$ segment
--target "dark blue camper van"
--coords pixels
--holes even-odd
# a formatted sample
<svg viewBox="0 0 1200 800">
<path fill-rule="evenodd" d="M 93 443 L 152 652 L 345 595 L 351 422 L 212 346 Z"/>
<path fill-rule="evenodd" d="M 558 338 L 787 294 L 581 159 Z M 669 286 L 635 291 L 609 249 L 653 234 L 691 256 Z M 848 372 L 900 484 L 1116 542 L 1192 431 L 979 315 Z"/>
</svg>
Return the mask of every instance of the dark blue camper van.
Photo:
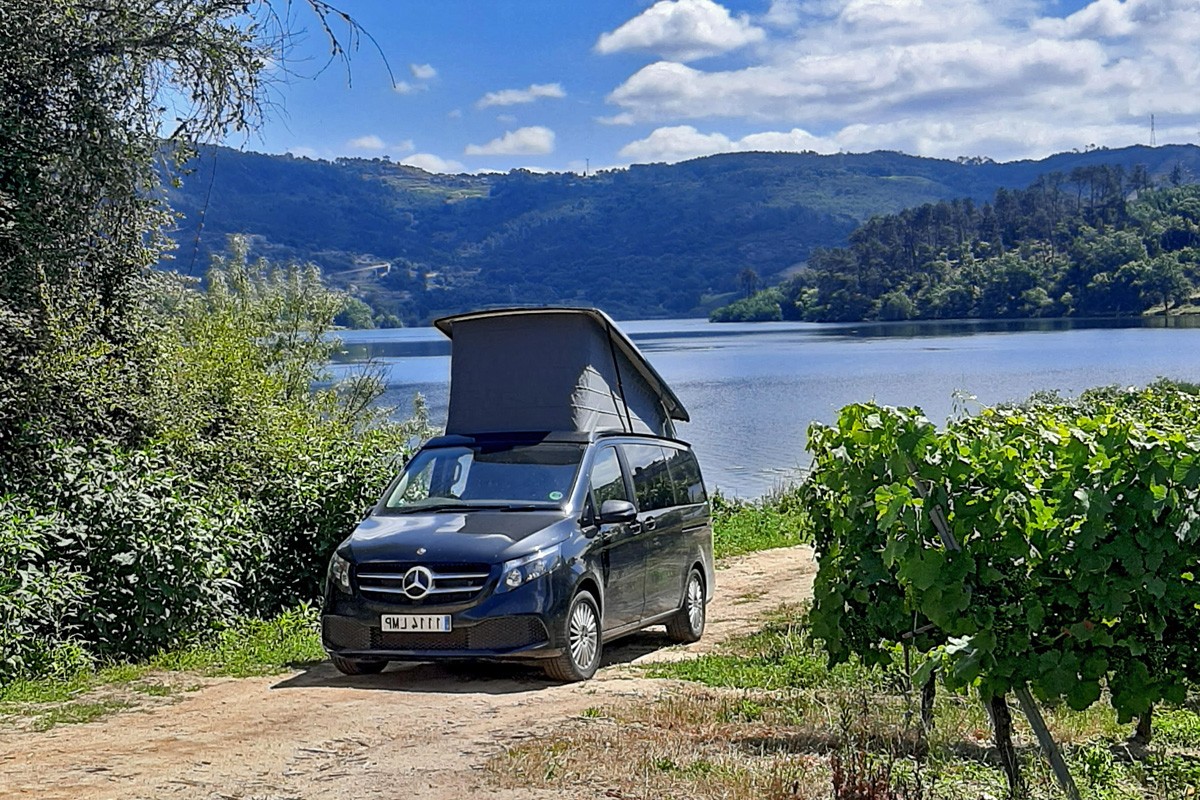
<svg viewBox="0 0 1200 800">
<path fill-rule="evenodd" d="M 369 517 L 337 548 L 330 564 L 322 618 L 323 642 L 339 671 L 353 675 L 379 672 L 392 660 L 503 659 L 537 662 L 552 679 L 582 681 L 595 673 L 605 642 L 648 626 L 662 623 L 673 640 L 690 643 L 702 635 L 714 581 L 709 505 L 699 465 L 690 447 L 675 437 L 674 421 L 687 421 L 687 411 L 630 340 L 600 310 L 548 308 L 476 312 L 436 321 L 453 344 L 448 433 L 426 443 L 395 479 Z"/>
</svg>

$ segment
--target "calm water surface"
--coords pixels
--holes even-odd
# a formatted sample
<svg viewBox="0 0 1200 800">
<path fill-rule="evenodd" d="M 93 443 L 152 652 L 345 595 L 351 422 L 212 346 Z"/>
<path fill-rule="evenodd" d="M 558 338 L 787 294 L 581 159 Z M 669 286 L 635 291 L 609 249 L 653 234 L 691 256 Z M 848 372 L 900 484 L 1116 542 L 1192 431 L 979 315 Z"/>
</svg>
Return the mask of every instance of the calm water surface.
<svg viewBox="0 0 1200 800">
<path fill-rule="evenodd" d="M 1162 376 L 1200 382 L 1200 320 L 1142 321 L 1047 321 L 1031 322 L 810 324 L 806 323 L 715 324 L 693 319 L 620 323 L 679 396 L 693 419 L 679 426 L 679 435 L 696 446 L 709 487 L 745 497 L 757 496 L 795 478 L 807 464 L 806 429 L 812 421 L 832 422 L 841 406 L 863 400 L 920 407 L 934 422 L 943 423 L 962 403 L 955 394 L 972 395 L 981 404 L 1023 399 L 1036 390 L 1055 389 L 1070 395 L 1092 386 L 1111 384 L 1140 385 Z M 383 401 L 405 412 L 417 391 L 426 397 L 435 424 L 444 425 L 449 381 L 449 343 L 434 328 L 342 332 L 346 352 L 338 369 L 371 358 L 383 367 L 388 389 Z"/>
</svg>

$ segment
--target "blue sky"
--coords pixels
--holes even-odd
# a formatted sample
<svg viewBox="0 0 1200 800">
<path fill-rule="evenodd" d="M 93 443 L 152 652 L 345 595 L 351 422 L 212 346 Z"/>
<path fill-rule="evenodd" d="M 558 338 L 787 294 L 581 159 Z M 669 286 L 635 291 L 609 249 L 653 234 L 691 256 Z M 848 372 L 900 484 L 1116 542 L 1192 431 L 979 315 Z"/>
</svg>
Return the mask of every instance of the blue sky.
<svg viewBox="0 0 1200 800">
<path fill-rule="evenodd" d="M 1076 148 L 1150 143 L 1150 114 L 1154 113 L 1158 144 L 1200 141 L 1200 0 L 1065 0 L 1058 2 L 963 0 L 624 0 L 343 0 L 338 4 L 374 36 L 394 74 L 394 86 L 377 51 L 364 40 L 347 70 L 336 62 L 325 69 L 327 47 L 311 20 L 299 14 L 309 33 L 296 43 L 272 91 L 273 108 L 263 129 L 243 144 L 249 149 L 322 158 L 383 156 L 434 171 L 591 170 L 745 150 L 810 150 L 825 153 L 886 149 L 936 157 L 987 156 L 999 160 L 1034 158 Z"/>
</svg>

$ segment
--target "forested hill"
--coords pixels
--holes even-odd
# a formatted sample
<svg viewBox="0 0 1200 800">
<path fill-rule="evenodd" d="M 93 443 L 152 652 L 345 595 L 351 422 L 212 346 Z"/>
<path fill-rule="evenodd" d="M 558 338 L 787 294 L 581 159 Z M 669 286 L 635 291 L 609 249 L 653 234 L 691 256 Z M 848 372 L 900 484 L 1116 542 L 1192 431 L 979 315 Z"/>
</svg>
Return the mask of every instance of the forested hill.
<svg viewBox="0 0 1200 800">
<path fill-rule="evenodd" d="M 214 148 L 203 151 L 180 186 L 170 190 L 170 202 L 181 215 L 175 268 L 200 275 L 211 252 L 223 250 L 228 233 L 250 234 L 254 254 L 313 261 L 384 314 L 413 324 L 443 313 L 494 303 L 588 303 L 624 318 L 695 314 L 732 297 L 748 268 L 766 283 L 777 282 L 804 264 L 816 248 L 844 246 L 855 227 L 869 217 L 956 197 L 986 202 L 999 187 L 1025 187 L 1043 173 L 1111 163 L 1164 180 L 1171 172 L 1200 175 L 1200 148 L 1189 145 L 1059 154 L 1041 161 L 995 163 L 980 159 L 946 161 L 886 152 L 838 155 L 750 153 L 713 156 L 673 165 L 641 165 L 587 176 L 516 171 L 505 174 L 442 176 L 380 160 L 346 159 L 331 162 Z"/>
<path fill-rule="evenodd" d="M 1150 312 L 1166 314 L 1193 303 L 1200 284 L 1200 183 L 1183 184 L 1180 172 L 1156 188 L 1144 172 L 1099 165 L 1041 176 L 1025 190 L 999 189 L 989 204 L 962 200 L 929 204 L 873 218 L 852 233 L 848 247 L 815 250 L 807 267 L 776 289 L 767 290 L 715 313 L 714 319 L 789 318 L 819 321 L 1134 315 Z"/>
</svg>

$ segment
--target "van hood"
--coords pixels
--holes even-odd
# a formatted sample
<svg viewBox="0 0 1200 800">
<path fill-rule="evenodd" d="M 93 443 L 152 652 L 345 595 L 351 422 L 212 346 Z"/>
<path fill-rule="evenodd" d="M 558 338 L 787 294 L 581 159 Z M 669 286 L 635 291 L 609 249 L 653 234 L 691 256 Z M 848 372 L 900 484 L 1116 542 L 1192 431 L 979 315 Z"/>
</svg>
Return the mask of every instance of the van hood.
<svg viewBox="0 0 1200 800">
<path fill-rule="evenodd" d="M 477 510 L 462 512 L 417 513 L 398 515 L 373 515 L 362 522 L 339 550 L 345 555 L 348 546 L 350 557 L 355 561 L 403 561 L 499 563 L 557 543 L 565 539 L 573 525 L 567 514 L 558 510 L 509 512 Z M 416 553 L 422 547 L 425 553 Z"/>
</svg>

